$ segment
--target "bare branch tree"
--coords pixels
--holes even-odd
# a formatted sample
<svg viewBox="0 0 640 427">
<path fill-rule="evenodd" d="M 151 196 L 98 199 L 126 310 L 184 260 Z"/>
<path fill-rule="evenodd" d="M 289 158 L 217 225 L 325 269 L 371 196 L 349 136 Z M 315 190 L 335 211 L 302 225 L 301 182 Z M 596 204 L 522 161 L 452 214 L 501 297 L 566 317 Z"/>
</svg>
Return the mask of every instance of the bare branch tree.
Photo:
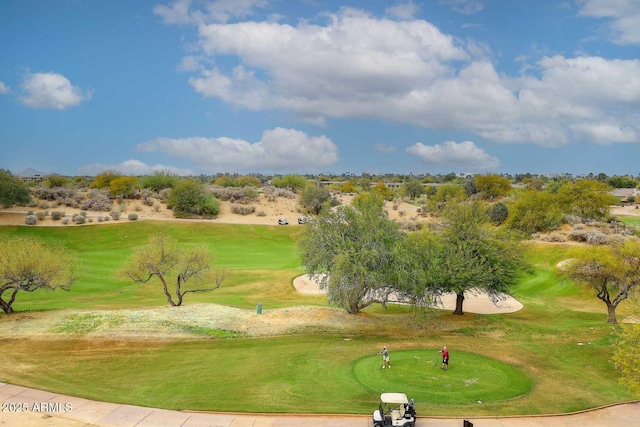
<svg viewBox="0 0 640 427">
<path fill-rule="evenodd" d="M 138 283 L 146 283 L 155 278 L 159 280 L 168 302 L 171 306 L 181 306 L 186 293 L 191 293 L 211 291 L 219 288 L 226 276 L 226 271 L 211 269 L 211 258 L 205 245 L 188 248 L 179 247 L 175 241 L 168 236 L 160 234 L 151 236 L 148 244 L 136 250 L 120 271 L 120 275 L 128 278 Z M 175 280 L 175 290 L 173 295 L 169 288 L 172 280 Z M 187 282 L 193 285 L 187 288 Z"/>
</svg>

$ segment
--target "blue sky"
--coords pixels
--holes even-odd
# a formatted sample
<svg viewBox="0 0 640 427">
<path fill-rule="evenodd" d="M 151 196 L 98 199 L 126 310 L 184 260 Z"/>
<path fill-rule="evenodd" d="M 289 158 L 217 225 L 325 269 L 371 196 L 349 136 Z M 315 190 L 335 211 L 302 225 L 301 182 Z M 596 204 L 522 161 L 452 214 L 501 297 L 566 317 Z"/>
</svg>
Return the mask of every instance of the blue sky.
<svg viewBox="0 0 640 427">
<path fill-rule="evenodd" d="M 107 169 L 138 175 L 165 168 L 179 174 L 250 173 L 505 173 L 640 174 L 640 0 L 444 0 L 360 1 L 284 0 L 1 0 L 0 5 L 0 166 L 17 173 L 28 167 L 70 175 L 93 175 Z"/>
</svg>

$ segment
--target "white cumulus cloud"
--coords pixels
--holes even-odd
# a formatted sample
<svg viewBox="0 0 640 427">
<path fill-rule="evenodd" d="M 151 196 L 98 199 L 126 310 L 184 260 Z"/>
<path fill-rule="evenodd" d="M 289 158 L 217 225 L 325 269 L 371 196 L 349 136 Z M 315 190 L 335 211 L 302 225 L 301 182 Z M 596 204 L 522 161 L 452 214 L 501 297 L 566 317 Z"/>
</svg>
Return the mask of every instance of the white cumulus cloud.
<svg viewBox="0 0 640 427">
<path fill-rule="evenodd" d="M 24 105 L 32 108 L 43 109 L 51 109 L 64 110 L 70 107 L 79 105 L 82 102 L 91 99 L 92 95 L 92 91 L 73 86 L 69 80 L 61 74 L 49 72 L 50 73 L 30 73 L 26 74 L 20 88 L 21 94 L 18 99 Z"/>
<path fill-rule="evenodd" d="M 466 15 L 471 15 L 479 12 L 483 10 L 485 6 L 483 1 L 477 0 L 439 0 L 440 4 L 446 5 L 456 12 Z"/>
<path fill-rule="evenodd" d="M 235 107 L 255 111 L 280 110 L 290 111 L 303 121 L 325 127 L 332 118 L 374 118 L 396 123 L 407 123 L 430 129 L 468 131 L 493 142 L 506 143 L 531 143 L 552 147 L 577 142 L 613 143 L 622 142 L 640 142 L 640 123 L 637 112 L 640 106 L 640 60 L 607 58 L 586 55 L 574 57 L 550 56 L 530 65 L 519 75 L 509 75 L 499 71 L 489 59 L 492 55 L 488 47 L 472 40 L 463 43 L 424 20 L 412 18 L 412 1 L 404 1 L 388 8 L 386 17 L 378 18 L 365 11 L 346 7 L 333 14 L 325 14 L 326 21 L 318 23 L 303 21 L 293 24 L 269 21 L 245 21 L 233 23 L 198 24 L 198 51 L 184 59 L 183 68 L 192 72 L 189 82 L 196 92 L 208 97 L 219 99 Z M 449 6 L 478 12 L 485 2 L 446 0 Z M 583 10 L 595 10 L 586 6 L 594 0 L 585 0 Z"/>
<path fill-rule="evenodd" d="M 375 151 L 381 153 L 392 153 L 396 151 L 398 150 L 395 146 L 391 146 L 386 144 L 378 143 L 377 142 L 374 146 Z"/>
<path fill-rule="evenodd" d="M 137 150 L 145 152 L 161 152 L 169 156 L 176 158 L 188 159 L 197 165 L 199 169 L 209 172 L 229 172 L 242 170 L 251 171 L 262 171 L 267 170 L 284 171 L 319 170 L 335 163 L 338 159 L 338 151 L 336 145 L 326 136 L 310 136 L 303 132 L 293 129 L 278 128 L 264 131 L 260 140 L 253 143 L 244 140 L 225 137 L 212 138 L 194 137 L 176 139 L 168 138 L 157 138 L 138 145 Z"/>
<path fill-rule="evenodd" d="M 607 19 L 608 26 L 611 40 L 615 43 L 624 45 L 640 43 L 640 2 L 636 0 L 580 0 L 581 7 L 578 15 L 583 16 Z"/>
<path fill-rule="evenodd" d="M 95 175 L 108 170 L 115 170 L 125 175 L 140 176 L 150 174 L 157 171 L 167 171 L 176 175 L 183 176 L 190 176 L 195 174 L 191 169 L 184 169 L 158 164 L 151 166 L 139 160 L 132 159 L 116 164 L 91 164 L 80 167 L 79 170 L 82 174 L 91 175 Z"/>
<path fill-rule="evenodd" d="M 218 0 L 206 2 L 192 2 L 192 0 L 175 0 L 169 6 L 161 5 L 156 5 L 153 9 L 155 13 L 163 18 L 165 23 L 170 24 L 186 24 L 193 23 L 200 24 L 208 22 L 226 22 L 233 18 L 244 17 L 248 16 L 254 13 L 255 9 L 267 7 L 268 0 Z"/>
<path fill-rule="evenodd" d="M 496 169 L 500 164 L 498 159 L 489 155 L 483 150 L 470 141 L 465 141 L 458 143 L 451 141 L 448 141 L 431 146 L 419 143 L 407 148 L 407 152 L 416 156 L 426 165 L 447 166 L 480 171 Z"/>
<path fill-rule="evenodd" d="M 10 88 L 3 83 L 5 82 L 0 81 L 0 94 L 6 94 L 10 92 Z"/>
<path fill-rule="evenodd" d="M 393 6 L 388 7 L 385 11 L 386 14 L 393 17 L 406 20 L 413 19 L 415 15 L 419 10 L 419 6 L 415 4 L 412 0 L 407 0 L 399 3 Z"/>
</svg>

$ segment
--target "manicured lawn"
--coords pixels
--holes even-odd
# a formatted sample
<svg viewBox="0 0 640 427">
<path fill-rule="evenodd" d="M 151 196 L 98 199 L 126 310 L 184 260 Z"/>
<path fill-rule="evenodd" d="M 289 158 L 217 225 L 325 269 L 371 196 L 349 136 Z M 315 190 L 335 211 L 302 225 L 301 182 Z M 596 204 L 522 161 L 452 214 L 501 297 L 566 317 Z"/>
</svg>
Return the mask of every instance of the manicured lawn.
<svg viewBox="0 0 640 427">
<path fill-rule="evenodd" d="M 169 234 L 183 244 L 205 244 L 209 246 L 216 265 L 229 270 L 229 275 L 222 288 L 214 292 L 188 295 L 187 302 L 214 302 L 243 307 L 255 306 L 252 290 L 256 287 L 269 287 L 274 297 L 272 307 L 294 303 L 298 294 L 290 292 L 292 278 L 303 273 L 293 239 L 296 228 L 218 224 L 153 222 L 146 221 L 137 223 L 128 223 L 74 227 L 0 227 L 0 236 L 23 235 L 35 236 L 46 241 L 62 242 L 68 248 L 76 252 L 81 264 L 79 279 L 68 293 L 63 291 L 31 294 L 21 294 L 14 305 L 15 311 L 69 308 L 127 308 L 164 305 L 166 301 L 158 286 L 150 283 L 141 285 L 117 278 L 116 272 L 135 248 L 145 244 L 149 235 L 161 232 Z M 305 303 L 298 298 L 298 303 Z"/>
<path fill-rule="evenodd" d="M 152 341 L 65 339 L 43 341 L 19 338 L 0 341 L 0 381 L 101 400 L 163 408 L 260 412 L 369 413 L 375 408 L 381 389 L 406 392 L 417 401 L 419 415 L 500 415 L 568 412 L 631 399 L 629 392 L 617 383 L 617 375 L 609 360 L 612 352 L 611 335 L 616 329 L 606 323 L 606 310 L 591 292 L 557 278 L 552 267 L 562 259 L 568 248 L 558 245 L 531 246 L 529 256 L 535 268 L 513 293 L 526 307 L 512 314 L 454 316 L 448 311 L 432 310 L 419 314 L 404 306 L 372 307 L 357 316 L 371 322 L 371 327 L 348 325 L 341 331 L 311 326 L 296 333 L 270 338 L 239 338 L 233 335 L 215 335 L 203 329 L 201 340 L 156 342 Z M 77 253 L 84 267 L 80 279 L 69 293 L 57 291 L 18 296 L 17 310 L 50 310 L 65 307 L 113 309 L 162 306 L 167 303 L 156 287 L 122 282 L 113 275 L 125 258 L 153 232 L 166 231 L 185 244 L 206 242 L 219 263 L 232 273 L 221 289 L 209 293 L 189 295 L 185 303 L 213 302 L 255 309 L 256 300 L 272 307 L 327 304 L 322 297 L 299 295 L 291 287 L 291 279 L 302 272 L 294 243 L 297 229 L 282 227 L 146 222 L 80 227 L 0 227 L 0 235 L 32 234 L 49 241 L 62 241 Z M 382 344 L 390 348 L 393 370 L 376 369 Z M 452 366 L 447 373 L 439 370 L 439 347 L 449 346 Z M 627 310 L 622 303 L 619 309 L 621 319 Z"/>
<path fill-rule="evenodd" d="M 382 391 L 402 391 L 418 402 L 460 405 L 464 404 L 487 403 L 509 399 L 529 393 L 533 385 L 533 381 L 515 366 L 472 353 L 460 352 L 455 353 L 455 359 L 450 361 L 449 369 L 444 372 L 441 368 L 441 356 L 436 349 L 430 349 L 394 352 L 390 368 L 384 370 L 381 366 L 381 358 L 377 356 L 365 357 L 354 364 L 354 373 L 357 380 L 369 390 L 375 393 Z"/>
<path fill-rule="evenodd" d="M 624 223 L 628 225 L 632 225 L 639 229 L 640 231 L 640 217 L 634 216 L 619 216 L 618 218 Z"/>
</svg>

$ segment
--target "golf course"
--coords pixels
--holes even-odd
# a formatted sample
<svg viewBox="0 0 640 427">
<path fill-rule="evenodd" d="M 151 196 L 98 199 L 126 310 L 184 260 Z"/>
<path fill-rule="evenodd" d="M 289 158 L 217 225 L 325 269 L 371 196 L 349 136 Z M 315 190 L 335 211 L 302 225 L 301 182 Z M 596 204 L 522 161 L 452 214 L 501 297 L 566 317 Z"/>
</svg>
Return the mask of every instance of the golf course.
<svg viewBox="0 0 640 427">
<path fill-rule="evenodd" d="M 0 237 L 31 236 L 50 243 L 61 243 L 79 258 L 78 279 L 69 290 L 21 292 L 14 305 L 16 314 L 0 315 L 1 364 L 0 381 L 95 400 L 171 409 L 273 413 L 313 413 L 368 414 L 375 408 L 381 391 L 402 392 L 415 400 L 419 415 L 519 415 L 566 413 L 633 399 L 619 381 L 611 360 L 615 326 L 607 324 L 606 309 L 591 291 L 559 278 L 554 267 L 565 258 L 570 244 L 533 243 L 527 248 L 527 258 L 533 266 L 511 293 L 525 308 L 513 313 L 452 315 L 451 310 L 417 311 L 406 305 L 372 306 L 353 316 L 327 305 L 326 296 L 297 293 L 292 283 L 295 277 L 304 274 L 296 244 L 303 227 L 161 221 L 152 220 L 73 227 L 0 226 Z M 129 256 L 153 234 L 167 233 L 182 246 L 207 245 L 217 266 L 227 271 L 223 284 L 214 291 L 188 294 L 181 307 L 169 307 L 158 282 L 136 283 L 117 274 Z M 390 351 L 392 369 L 382 369 L 378 352 L 385 344 Z M 439 350 L 444 344 L 450 349 L 450 368 L 441 371 Z M 620 304 L 618 318 L 631 314 L 630 305 Z"/>
</svg>

